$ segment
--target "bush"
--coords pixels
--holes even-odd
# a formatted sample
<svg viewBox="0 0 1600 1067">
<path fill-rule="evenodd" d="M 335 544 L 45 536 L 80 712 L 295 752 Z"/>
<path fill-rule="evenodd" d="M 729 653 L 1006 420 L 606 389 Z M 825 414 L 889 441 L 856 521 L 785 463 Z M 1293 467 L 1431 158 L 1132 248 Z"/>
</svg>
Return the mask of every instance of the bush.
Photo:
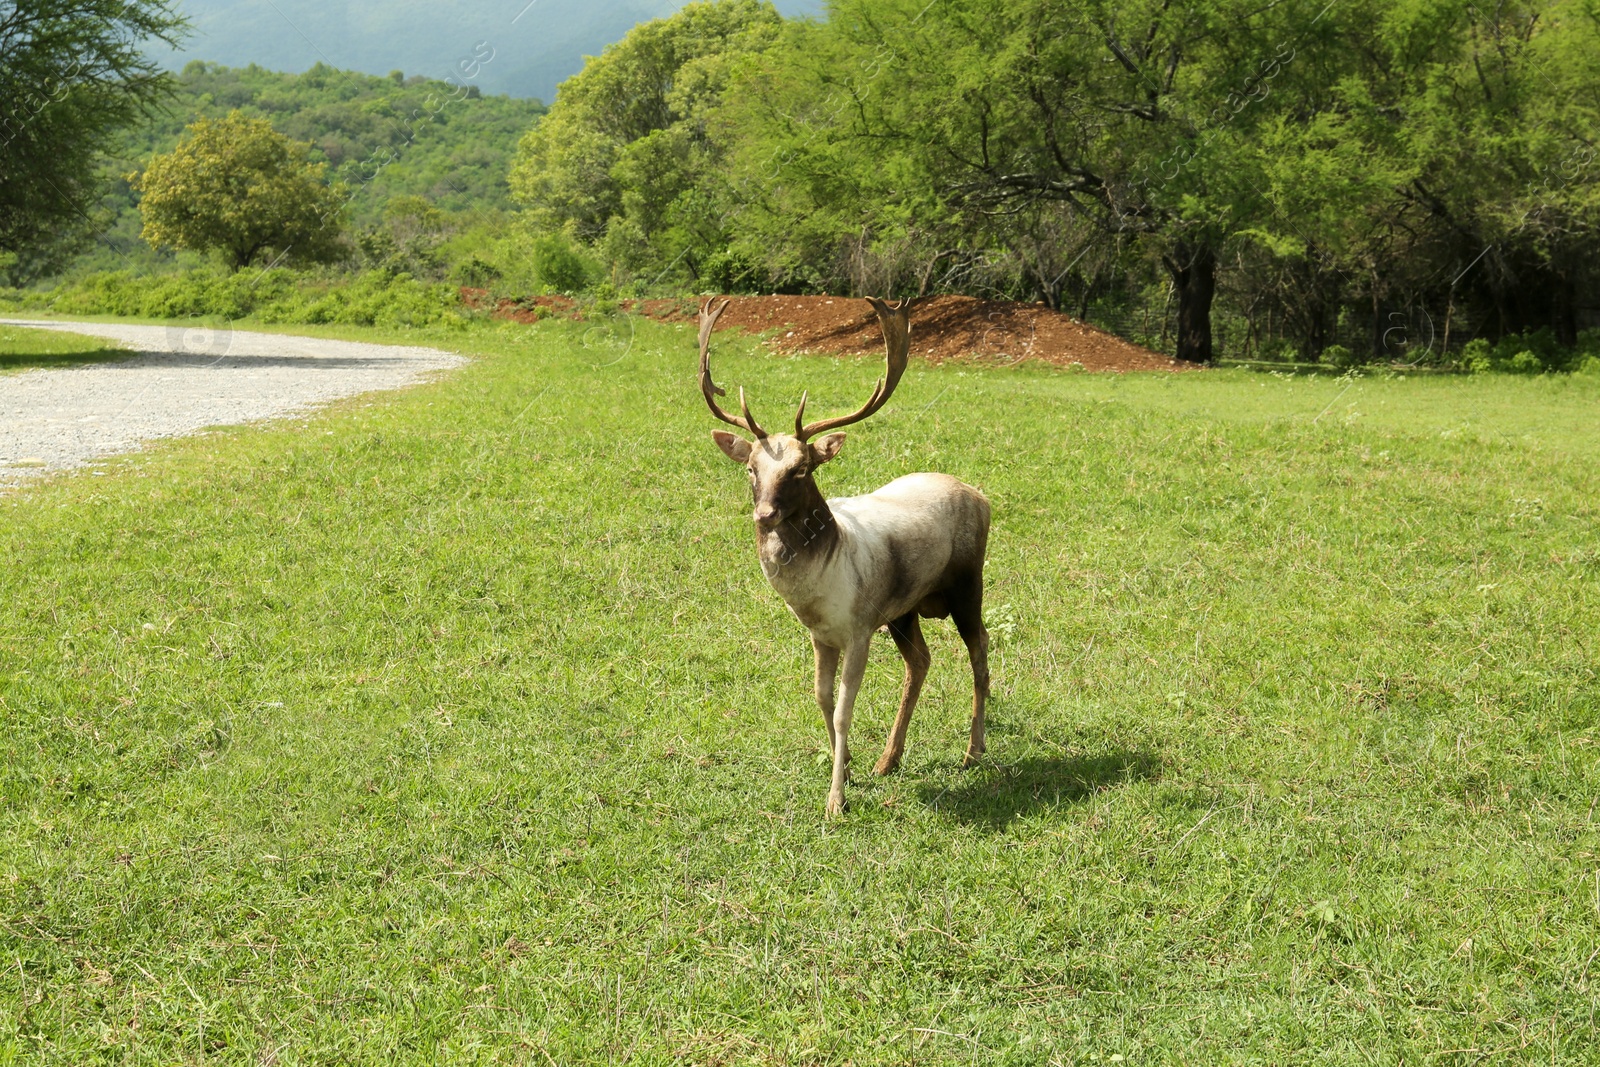
<svg viewBox="0 0 1600 1067">
<path fill-rule="evenodd" d="M 1545 369 L 1545 364 L 1533 351 L 1526 350 L 1516 353 L 1508 362 L 1507 367 L 1512 373 L 1525 374 L 1535 374 L 1542 373 Z"/>
<path fill-rule="evenodd" d="M 1495 369 L 1493 347 L 1487 339 L 1475 338 L 1463 348 L 1460 360 L 1462 367 L 1470 373 L 1476 374 L 1487 373 Z"/>
<path fill-rule="evenodd" d="M 1462 369 L 1472 373 L 1496 372 L 1522 374 L 1535 374 L 1550 372 L 1582 371 L 1590 356 L 1600 360 L 1600 329 L 1587 330 L 1578 334 L 1576 346 L 1569 349 L 1560 344 L 1551 329 L 1544 328 L 1530 333 L 1508 335 L 1493 343 L 1484 337 L 1472 340 L 1462 348 L 1458 361 Z"/>
<path fill-rule="evenodd" d="M 722 249 L 707 257 L 701 272 L 703 286 L 724 293 L 753 293 L 759 289 L 762 276 L 758 266 L 732 249 Z"/>
<path fill-rule="evenodd" d="M 1590 376 L 1600 377 L 1600 355 L 1584 355 L 1574 368 L 1574 373 Z"/>
<path fill-rule="evenodd" d="M 0 298 L 0 306 L 9 312 L 46 312 L 51 310 L 51 292 L 34 289 L 3 289 L 4 296 Z"/>
<path fill-rule="evenodd" d="M 1573 361 L 1575 365 L 1583 363 L 1586 357 L 1591 356 L 1600 358 L 1600 328 L 1596 328 L 1579 332 Z"/>
<path fill-rule="evenodd" d="M 564 293 L 576 293 L 585 289 L 589 281 L 589 271 L 584 259 L 567 238 L 558 234 L 548 234 L 536 238 L 534 244 L 535 269 L 541 283 L 552 291 Z"/>
<path fill-rule="evenodd" d="M 1520 373 L 1538 373 L 1546 369 L 1565 369 L 1570 354 L 1558 342 L 1553 331 L 1547 327 L 1530 333 L 1506 335 L 1494 345 L 1494 363 L 1495 369 Z"/>
<path fill-rule="evenodd" d="M 1323 349 L 1320 355 L 1320 362 L 1331 367 L 1342 369 L 1346 369 L 1359 365 L 1355 355 L 1348 347 L 1342 345 L 1334 344 Z"/>
<path fill-rule="evenodd" d="M 593 286 L 588 293 L 590 299 L 586 310 L 596 316 L 612 315 L 619 310 L 619 293 L 615 286 L 606 280 Z"/>
<path fill-rule="evenodd" d="M 634 220 L 615 214 L 609 220 L 604 235 L 595 247 L 603 262 L 611 264 L 613 270 L 629 277 L 645 272 L 652 273 L 651 265 L 658 257 L 642 227 Z"/>
<path fill-rule="evenodd" d="M 487 289 L 493 286 L 502 276 L 501 270 L 493 264 L 480 257 L 477 253 L 473 253 L 453 268 L 451 274 L 451 280 L 458 285 Z"/>
<path fill-rule="evenodd" d="M 136 276 L 128 272 L 99 273 L 63 286 L 48 299 L 47 309 L 61 314 L 106 314 L 158 318 L 218 317 L 231 320 L 250 317 L 269 323 L 333 323 L 401 328 L 464 323 L 456 293 L 450 285 L 421 283 L 407 274 L 376 271 L 350 276 L 276 268 L 227 274 L 209 269 L 154 276 Z"/>
</svg>

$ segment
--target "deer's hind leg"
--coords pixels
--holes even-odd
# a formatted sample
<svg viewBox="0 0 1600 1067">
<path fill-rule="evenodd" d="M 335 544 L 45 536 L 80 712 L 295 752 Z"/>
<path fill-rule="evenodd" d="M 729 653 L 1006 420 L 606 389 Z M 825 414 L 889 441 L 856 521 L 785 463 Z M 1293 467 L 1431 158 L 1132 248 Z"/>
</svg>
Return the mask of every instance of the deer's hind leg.
<svg viewBox="0 0 1600 1067">
<path fill-rule="evenodd" d="M 985 751 L 985 710 L 990 687 L 988 660 L 989 636 L 982 619 L 983 584 L 981 571 L 946 593 L 951 616 L 968 650 L 974 678 L 974 700 L 968 747 L 963 762 L 963 768 L 976 767 Z"/>
<path fill-rule="evenodd" d="M 908 727 L 931 661 L 931 656 L 922 634 L 917 611 L 912 611 L 891 623 L 889 631 L 906 665 L 906 671 L 898 713 L 889 734 L 884 752 L 874 769 L 878 775 L 885 775 L 897 769 L 904 752 Z"/>
</svg>

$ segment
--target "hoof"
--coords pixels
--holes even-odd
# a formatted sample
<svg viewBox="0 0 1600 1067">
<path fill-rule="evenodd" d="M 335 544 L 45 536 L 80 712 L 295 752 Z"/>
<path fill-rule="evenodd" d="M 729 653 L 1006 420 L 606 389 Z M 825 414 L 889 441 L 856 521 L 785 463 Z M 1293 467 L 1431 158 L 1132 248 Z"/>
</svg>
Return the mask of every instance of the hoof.
<svg viewBox="0 0 1600 1067">
<path fill-rule="evenodd" d="M 900 757 L 886 754 L 874 765 L 874 773 L 880 776 L 885 776 L 897 770 L 900 764 Z"/>
<path fill-rule="evenodd" d="M 964 757 L 961 766 L 963 770 L 975 768 L 980 765 L 982 757 L 982 752 L 974 753 L 969 750 Z"/>
<path fill-rule="evenodd" d="M 831 818 L 835 818 L 842 817 L 846 810 L 846 805 L 842 795 L 834 794 L 830 794 L 827 801 L 826 808 L 826 815 Z"/>
</svg>

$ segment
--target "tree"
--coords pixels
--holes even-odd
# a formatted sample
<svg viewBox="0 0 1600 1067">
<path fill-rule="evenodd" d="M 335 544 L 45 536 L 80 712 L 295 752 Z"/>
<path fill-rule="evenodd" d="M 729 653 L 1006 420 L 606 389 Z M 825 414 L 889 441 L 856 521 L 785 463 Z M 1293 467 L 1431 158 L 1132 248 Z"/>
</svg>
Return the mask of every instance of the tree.
<svg viewBox="0 0 1600 1067">
<path fill-rule="evenodd" d="M 729 162 L 725 193 L 737 216 L 729 228 L 737 256 L 761 267 L 770 286 L 785 291 L 818 289 L 882 295 L 927 289 L 936 270 L 970 266 L 970 254 L 982 243 L 949 210 L 926 166 L 926 153 L 886 120 L 881 105 L 919 94 L 918 86 L 875 87 L 891 57 L 841 33 L 835 24 L 791 23 L 773 47 L 741 64 L 711 119 L 712 136 Z M 969 275 L 961 279 L 973 288 L 983 288 Z"/>
<path fill-rule="evenodd" d="M 1567 346 L 1577 342 L 1579 308 L 1600 298 L 1595 246 L 1600 242 L 1600 167 L 1596 167 L 1596 129 L 1600 119 L 1600 7 L 1592 3 L 1509 2 L 1493 5 L 1465 4 L 1457 48 L 1449 64 L 1416 97 L 1405 127 L 1410 151 L 1424 162 L 1401 195 L 1433 243 L 1421 248 L 1451 286 L 1435 282 L 1435 300 L 1451 308 L 1465 302 L 1496 335 L 1550 326 Z"/>
<path fill-rule="evenodd" d="M 719 156 L 706 134 L 706 116 L 717 103 L 739 58 L 764 48 L 774 40 L 783 22 L 771 3 L 759 0 L 719 0 L 688 4 L 671 17 L 643 23 L 564 83 L 548 114 L 523 138 L 510 178 L 512 192 L 539 229 L 568 229 L 585 242 L 604 242 L 603 251 L 621 271 L 659 271 L 681 262 L 695 278 L 726 241 L 714 195 Z"/>
<path fill-rule="evenodd" d="M 1551 0 L 1495 8 L 1503 25 L 1473 28 L 1484 19 L 1470 0 L 1350 0 L 1340 5 L 1256 3 L 1251 0 L 1090 0 L 1066 6 L 1049 0 L 833 0 L 828 24 L 797 27 L 742 73 L 720 110 L 733 139 L 742 232 L 778 277 L 798 277 L 808 267 L 858 288 L 857 273 L 825 266 L 869 245 L 890 288 L 922 290 L 930 281 L 1035 295 L 1055 307 L 1119 273 L 1134 280 L 1162 274 L 1176 300 L 1177 355 L 1202 363 L 1214 358 L 1212 306 L 1223 281 L 1246 309 L 1268 303 L 1313 356 L 1329 342 L 1341 309 L 1361 300 L 1381 337 L 1389 302 L 1409 303 L 1443 265 L 1451 227 L 1484 234 L 1497 204 L 1514 211 L 1520 244 L 1540 250 L 1523 254 L 1575 278 L 1592 239 L 1593 194 L 1580 131 L 1593 128 L 1594 19 L 1538 19 Z M 1453 276 L 1486 247 L 1495 270 L 1517 242 L 1487 236 L 1463 245 Z M 1531 174 L 1557 174 L 1531 208 L 1515 203 Z M 1507 100 L 1511 65 L 1521 87 L 1562 85 L 1562 91 Z M 1520 57 L 1523 52 L 1563 57 L 1536 68 Z M 1523 286 L 1561 294 L 1582 286 Z M 1546 146 L 1541 154 L 1517 148 L 1524 141 Z"/>
<path fill-rule="evenodd" d="M 719 285 L 730 263 L 763 288 L 909 294 L 951 290 L 1044 302 L 1112 313 L 1169 292 L 1180 358 L 1209 363 L 1224 344 L 1287 341 L 1310 358 L 1335 345 L 1407 360 L 1476 328 L 1498 336 L 1547 326 L 1570 345 L 1600 302 L 1600 176 L 1594 132 L 1600 119 L 1600 9 L 1594 0 L 1339 0 L 1080 0 L 829 0 L 827 21 L 769 25 L 757 16 L 745 35 L 710 32 L 713 16 L 761 10 L 746 2 L 687 6 L 683 18 L 644 26 L 566 85 L 551 119 L 525 139 L 512 185 L 539 222 L 597 244 L 614 262 L 687 263 L 694 276 Z"/>
<path fill-rule="evenodd" d="M 1223 247 L 1261 211 L 1261 161 L 1252 134 L 1275 113 L 1269 86 L 1297 42 L 1319 38 L 1316 8 L 1226 0 L 1093 0 L 1066 5 L 1047 0 L 953 0 L 933 6 L 911 0 L 834 0 L 827 32 L 852 42 L 858 61 L 836 69 L 870 70 L 872 76 L 846 75 L 830 93 L 845 105 L 832 110 L 841 128 L 817 139 L 866 141 L 881 156 L 916 155 L 944 203 L 967 218 L 967 229 L 1026 235 L 1048 222 L 1054 204 L 1099 227 L 1108 243 L 1149 254 L 1165 270 L 1176 296 L 1179 358 L 1206 363 L 1213 358 L 1211 310 Z M 1050 276 L 1033 279 L 1040 297 L 1059 300 Z"/>
<path fill-rule="evenodd" d="M 264 257 L 270 262 L 310 263 L 338 261 L 350 253 L 342 237 L 346 190 L 325 181 L 326 164 L 308 162 L 309 145 L 289 140 L 264 119 L 250 119 L 236 111 L 223 120 L 200 119 L 189 127 L 189 137 L 169 154 L 153 157 L 144 172 L 129 177 L 140 198 L 144 238 L 154 246 L 220 252 L 230 268 L 236 271 Z"/>
<path fill-rule="evenodd" d="M 1253 301 L 1275 308 L 1292 327 L 1302 352 L 1313 356 L 1325 346 L 1340 312 L 1356 310 L 1372 329 L 1366 348 L 1374 355 L 1410 358 L 1430 345 L 1459 344 L 1477 328 L 1498 335 L 1549 326 L 1569 346 L 1577 340 L 1579 308 L 1596 299 L 1595 247 L 1600 234 L 1600 174 L 1594 166 L 1594 131 L 1600 112 L 1600 19 L 1594 7 L 1549 0 L 1482 5 L 1471 0 L 1353 0 L 1330 12 L 1323 24 L 1337 27 L 1336 47 L 1304 48 L 1273 87 L 1273 121 L 1255 129 L 1264 204 L 1247 229 L 1241 275 Z"/>
<path fill-rule="evenodd" d="M 23 254 L 22 272 L 63 235 L 80 232 L 92 222 L 91 212 L 99 191 L 98 160 L 109 139 L 121 128 L 158 106 L 170 88 L 170 77 L 142 52 L 145 41 L 179 42 L 187 27 L 168 0 L 5 0 L 0 3 L 0 253 Z"/>
</svg>

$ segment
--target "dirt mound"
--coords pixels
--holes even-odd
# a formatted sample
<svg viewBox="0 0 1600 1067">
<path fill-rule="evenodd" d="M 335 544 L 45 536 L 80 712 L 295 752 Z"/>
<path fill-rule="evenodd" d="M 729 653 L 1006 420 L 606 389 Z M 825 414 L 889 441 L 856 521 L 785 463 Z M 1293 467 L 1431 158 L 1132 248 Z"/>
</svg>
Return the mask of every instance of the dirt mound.
<svg viewBox="0 0 1600 1067">
<path fill-rule="evenodd" d="M 569 297 L 556 295 L 516 298 L 502 298 L 492 302 L 488 291 L 480 288 L 460 287 L 459 293 L 462 303 L 468 308 L 474 310 L 490 310 L 493 317 L 525 324 L 532 324 L 542 319 L 556 317 L 583 319 L 576 301 Z"/>
<path fill-rule="evenodd" d="M 934 362 L 965 357 L 1007 363 L 1033 359 L 1095 371 L 1193 370 L 1192 366 L 1127 341 L 1039 304 L 983 300 L 962 296 L 938 296 L 918 301 L 913 315 L 911 353 Z M 771 334 L 768 343 L 779 351 L 865 355 L 881 350 L 882 338 L 875 314 L 865 300 L 841 296 L 734 296 L 718 321 L 718 330 L 738 329 L 746 333 Z M 582 317 L 574 301 L 564 297 L 548 296 L 515 301 L 501 300 L 493 311 L 497 316 L 527 323 L 553 315 Z M 627 308 L 662 321 L 694 322 L 698 309 L 695 301 L 660 299 L 624 303 Z M 461 297 L 471 307 L 487 305 L 487 293 L 463 288 Z"/>
</svg>

